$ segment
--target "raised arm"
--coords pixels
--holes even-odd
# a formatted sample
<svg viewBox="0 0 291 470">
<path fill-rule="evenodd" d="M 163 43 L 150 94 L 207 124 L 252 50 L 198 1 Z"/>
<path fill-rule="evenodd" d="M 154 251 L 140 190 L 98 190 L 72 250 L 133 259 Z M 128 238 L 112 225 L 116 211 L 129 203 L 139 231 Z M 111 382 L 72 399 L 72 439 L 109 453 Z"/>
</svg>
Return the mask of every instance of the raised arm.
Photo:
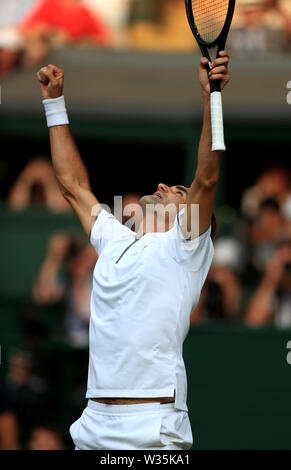
<svg viewBox="0 0 291 470">
<path fill-rule="evenodd" d="M 199 67 L 199 78 L 202 89 L 202 93 L 204 109 L 203 125 L 198 154 L 198 162 L 197 169 L 194 180 L 191 186 L 187 200 L 187 233 L 189 234 L 191 230 L 191 204 L 199 204 L 199 234 L 204 233 L 210 225 L 213 212 L 213 208 L 219 179 L 221 163 L 221 152 L 218 151 L 212 152 L 212 136 L 210 106 L 210 89 L 207 64 L 209 59 L 202 58 Z M 221 88 L 223 89 L 230 79 L 228 68 L 229 57 L 226 51 L 222 51 L 219 58 L 213 62 L 213 68 L 209 75 L 211 80 L 222 79 Z"/>
<path fill-rule="evenodd" d="M 39 70 L 37 77 L 41 85 L 42 96 L 46 103 L 50 107 L 49 114 L 51 114 L 49 126 L 50 126 L 50 139 L 53 168 L 58 182 L 63 195 L 72 206 L 80 220 L 83 227 L 89 237 L 91 229 L 96 216 L 101 209 L 101 207 L 98 201 L 91 191 L 89 179 L 87 171 L 82 161 L 80 154 L 72 136 L 68 124 L 54 125 L 53 117 L 56 116 L 55 122 L 66 122 L 64 106 L 62 102 L 64 75 L 63 70 L 53 65 L 49 65 Z"/>
</svg>

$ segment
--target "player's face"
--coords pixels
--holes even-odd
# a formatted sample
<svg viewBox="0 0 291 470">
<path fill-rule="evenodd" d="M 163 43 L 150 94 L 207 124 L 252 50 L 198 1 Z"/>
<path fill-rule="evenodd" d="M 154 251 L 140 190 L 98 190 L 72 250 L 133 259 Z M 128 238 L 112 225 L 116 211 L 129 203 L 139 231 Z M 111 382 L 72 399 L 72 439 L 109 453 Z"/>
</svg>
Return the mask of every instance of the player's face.
<svg viewBox="0 0 291 470">
<path fill-rule="evenodd" d="M 164 183 L 160 183 L 157 188 L 157 191 L 151 195 L 142 197 L 140 201 L 140 205 L 143 206 L 147 204 L 155 204 L 153 205 L 160 204 L 166 206 L 170 204 L 174 204 L 178 210 L 180 206 L 186 204 L 187 198 L 190 189 L 182 185 L 168 186 Z"/>
</svg>

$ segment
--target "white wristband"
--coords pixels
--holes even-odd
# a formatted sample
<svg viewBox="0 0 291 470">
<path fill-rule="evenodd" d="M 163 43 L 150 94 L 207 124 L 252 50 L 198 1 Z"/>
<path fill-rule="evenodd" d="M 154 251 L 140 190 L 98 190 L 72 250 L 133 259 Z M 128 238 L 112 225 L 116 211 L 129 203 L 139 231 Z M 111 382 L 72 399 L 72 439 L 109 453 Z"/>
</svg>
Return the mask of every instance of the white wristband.
<svg viewBox="0 0 291 470">
<path fill-rule="evenodd" d="M 65 102 L 63 94 L 61 97 L 54 99 L 47 99 L 43 100 L 47 122 L 47 126 L 50 127 L 69 124 L 69 120 L 68 117 Z"/>
</svg>

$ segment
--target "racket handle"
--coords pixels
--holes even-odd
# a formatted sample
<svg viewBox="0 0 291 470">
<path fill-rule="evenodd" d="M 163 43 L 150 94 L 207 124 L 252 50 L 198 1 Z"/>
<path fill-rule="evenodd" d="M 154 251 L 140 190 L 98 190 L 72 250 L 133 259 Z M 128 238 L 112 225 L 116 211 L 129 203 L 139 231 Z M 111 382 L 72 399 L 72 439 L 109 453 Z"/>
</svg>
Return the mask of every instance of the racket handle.
<svg viewBox="0 0 291 470">
<path fill-rule="evenodd" d="M 211 112 L 212 134 L 212 151 L 222 151 L 226 150 L 224 139 L 223 111 L 222 104 L 222 97 L 221 92 L 216 91 L 211 94 Z"/>
</svg>

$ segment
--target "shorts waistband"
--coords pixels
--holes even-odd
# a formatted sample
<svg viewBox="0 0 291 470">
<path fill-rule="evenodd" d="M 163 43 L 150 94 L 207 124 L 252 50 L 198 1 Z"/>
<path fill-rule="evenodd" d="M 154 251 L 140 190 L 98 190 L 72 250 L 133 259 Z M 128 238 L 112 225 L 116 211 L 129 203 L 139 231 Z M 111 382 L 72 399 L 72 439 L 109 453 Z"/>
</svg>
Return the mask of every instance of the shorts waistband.
<svg viewBox="0 0 291 470">
<path fill-rule="evenodd" d="M 157 403 L 128 404 L 122 405 L 106 404 L 94 401 L 89 399 L 87 404 L 88 408 L 103 414 L 123 414 L 138 413 L 142 413 L 152 411 L 160 411 L 164 412 L 166 410 L 173 410 L 175 407 L 174 401 L 173 403 L 166 403 L 162 404 L 157 402 Z"/>
</svg>

